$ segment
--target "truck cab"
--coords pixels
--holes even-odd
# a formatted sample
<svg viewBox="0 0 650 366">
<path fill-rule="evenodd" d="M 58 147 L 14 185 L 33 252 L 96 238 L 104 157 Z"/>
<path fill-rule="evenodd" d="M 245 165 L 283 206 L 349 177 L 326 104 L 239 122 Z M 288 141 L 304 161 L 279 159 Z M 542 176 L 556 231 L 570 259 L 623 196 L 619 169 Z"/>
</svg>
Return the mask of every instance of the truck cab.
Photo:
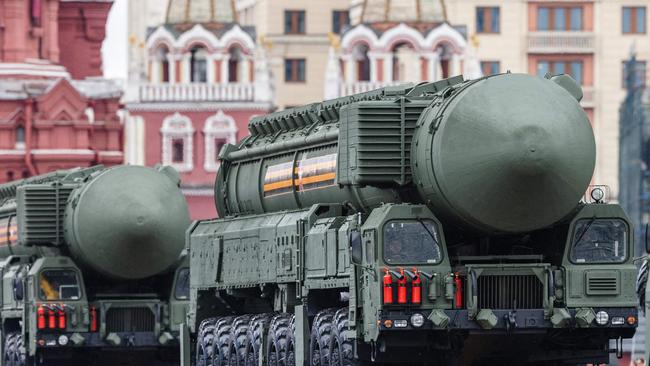
<svg viewBox="0 0 650 366">
<path fill-rule="evenodd" d="M 634 280 L 637 270 L 633 262 L 634 245 L 630 221 L 619 205 L 598 203 L 580 205 L 569 218 L 554 227 L 522 237 L 455 238 L 451 245 L 440 222 L 428 208 L 418 205 L 391 204 L 375 209 L 350 237 L 351 259 L 358 269 L 356 282 L 360 292 L 355 312 L 363 315 L 360 324 L 364 343 L 371 345 L 371 357 L 379 361 L 394 362 L 407 359 L 417 349 L 460 352 L 459 344 L 464 348 L 479 347 L 483 341 L 492 345 L 495 362 L 517 354 L 517 343 L 524 340 L 540 343 L 536 350 L 526 349 L 525 359 L 540 361 L 566 358 L 557 347 L 552 352 L 543 345 L 556 339 L 566 343 L 565 352 L 572 351 L 574 357 L 608 360 L 609 340 L 616 340 L 616 352 L 621 352 L 621 339 L 633 337 L 638 321 Z M 574 345 L 580 337 L 588 337 L 589 341 L 581 341 L 579 347 Z M 423 336 L 405 337 L 409 331 Z M 471 352 L 462 352 L 466 362 Z M 506 242 L 511 248 L 504 251 Z"/>
</svg>

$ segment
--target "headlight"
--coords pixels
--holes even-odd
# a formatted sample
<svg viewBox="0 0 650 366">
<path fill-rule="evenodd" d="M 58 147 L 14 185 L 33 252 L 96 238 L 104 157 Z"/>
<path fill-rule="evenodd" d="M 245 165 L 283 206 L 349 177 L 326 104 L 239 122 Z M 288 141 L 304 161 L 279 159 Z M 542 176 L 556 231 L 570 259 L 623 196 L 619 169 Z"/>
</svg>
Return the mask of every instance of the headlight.
<svg viewBox="0 0 650 366">
<path fill-rule="evenodd" d="M 69 338 L 65 335 L 61 335 L 58 339 L 58 341 L 59 345 L 64 346 L 68 344 L 69 340 Z"/>
<path fill-rule="evenodd" d="M 596 323 L 599 325 L 606 325 L 609 321 L 609 315 L 607 312 L 600 310 L 602 311 L 597 312 L 596 315 Z"/>
<path fill-rule="evenodd" d="M 416 313 L 412 315 L 410 319 L 411 323 L 413 326 L 418 328 L 422 326 L 424 323 L 424 317 L 423 315 L 419 313 Z"/>
<path fill-rule="evenodd" d="M 408 324 L 407 320 L 395 320 L 394 323 L 395 328 L 405 328 L 409 325 Z"/>
<path fill-rule="evenodd" d="M 598 202 L 604 199 L 604 192 L 602 188 L 596 187 L 591 192 L 591 198 Z"/>
</svg>

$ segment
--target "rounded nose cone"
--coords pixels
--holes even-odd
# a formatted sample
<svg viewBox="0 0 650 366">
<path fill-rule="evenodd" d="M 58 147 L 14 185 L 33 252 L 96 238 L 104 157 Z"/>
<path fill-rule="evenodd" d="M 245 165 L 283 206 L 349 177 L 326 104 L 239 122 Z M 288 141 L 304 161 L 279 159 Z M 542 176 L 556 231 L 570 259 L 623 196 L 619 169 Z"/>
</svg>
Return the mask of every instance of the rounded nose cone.
<svg viewBox="0 0 650 366">
<path fill-rule="evenodd" d="M 121 279 L 138 279 L 155 275 L 169 268 L 178 258 L 184 246 L 184 234 L 190 223 L 187 204 L 180 190 L 168 176 L 151 168 L 136 166 L 119 166 L 107 170 L 91 181 L 80 194 L 73 214 L 74 220 L 72 224 L 75 235 L 72 245 L 73 254 L 87 265 L 104 275 Z"/>
<path fill-rule="evenodd" d="M 585 113 L 574 97 L 552 81 L 527 75 L 506 74 L 487 79 L 470 88 L 456 101 L 452 111 L 435 136 L 433 155 L 433 167 L 440 190 L 449 204 L 463 220 L 478 228 L 489 231 L 520 232 L 537 229 L 553 224 L 569 213 L 577 204 L 590 182 L 595 164 L 595 143 L 592 129 Z"/>
</svg>

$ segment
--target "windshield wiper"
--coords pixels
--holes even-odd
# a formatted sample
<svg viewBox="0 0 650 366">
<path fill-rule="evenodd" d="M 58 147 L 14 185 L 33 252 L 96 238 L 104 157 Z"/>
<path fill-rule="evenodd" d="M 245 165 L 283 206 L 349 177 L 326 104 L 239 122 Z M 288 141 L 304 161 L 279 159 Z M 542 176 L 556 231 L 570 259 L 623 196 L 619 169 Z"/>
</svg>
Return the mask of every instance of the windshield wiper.
<svg viewBox="0 0 650 366">
<path fill-rule="evenodd" d="M 436 246 L 440 247 L 439 243 L 436 239 L 434 235 L 426 225 L 421 219 L 417 219 L 418 222 L 423 226 L 434 242 Z"/>
<path fill-rule="evenodd" d="M 584 228 L 581 232 L 577 239 L 574 243 L 575 244 L 579 243 L 583 237 L 589 229 L 591 225 L 595 222 L 596 218 L 597 217 L 592 217 L 588 223 L 586 224 Z"/>
</svg>

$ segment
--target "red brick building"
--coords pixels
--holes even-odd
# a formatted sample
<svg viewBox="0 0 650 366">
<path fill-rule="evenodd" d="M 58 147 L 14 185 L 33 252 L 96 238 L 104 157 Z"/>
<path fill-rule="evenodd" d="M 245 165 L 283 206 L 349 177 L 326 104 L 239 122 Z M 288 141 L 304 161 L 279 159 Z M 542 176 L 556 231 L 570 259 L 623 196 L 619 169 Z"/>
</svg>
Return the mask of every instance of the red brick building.
<svg viewBox="0 0 650 366">
<path fill-rule="evenodd" d="M 146 41 L 148 81 L 129 87 L 136 95 L 127 97 L 126 109 L 127 161 L 134 164 L 152 165 L 158 163 L 174 166 L 181 174 L 183 191 L 188 202 L 192 219 L 200 219 L 215 217 L 213 186 L 219 165 L 218 153 L 225 143 L 235 143 L 248 134 L 247 124 L 252 116 L 272 111 L 273 100 L 269 70 L 262 46 L 257 44 L 254 27 L 240 27 L 232 0 L 170 0 L 165 22 L 150 30 Z"/>
<path fill-rule="evenodd" d="M 105 37 L 105 23 L 113 1 L 99 0 L 0 0 L 0 182 L 16 179 L 55 170 L 100 163 L 109 165 L 123 163 L 123 129 L 117 114 L 121 89 L 110 81 L 101 78 L 101 45 Z"/>
</svg>

